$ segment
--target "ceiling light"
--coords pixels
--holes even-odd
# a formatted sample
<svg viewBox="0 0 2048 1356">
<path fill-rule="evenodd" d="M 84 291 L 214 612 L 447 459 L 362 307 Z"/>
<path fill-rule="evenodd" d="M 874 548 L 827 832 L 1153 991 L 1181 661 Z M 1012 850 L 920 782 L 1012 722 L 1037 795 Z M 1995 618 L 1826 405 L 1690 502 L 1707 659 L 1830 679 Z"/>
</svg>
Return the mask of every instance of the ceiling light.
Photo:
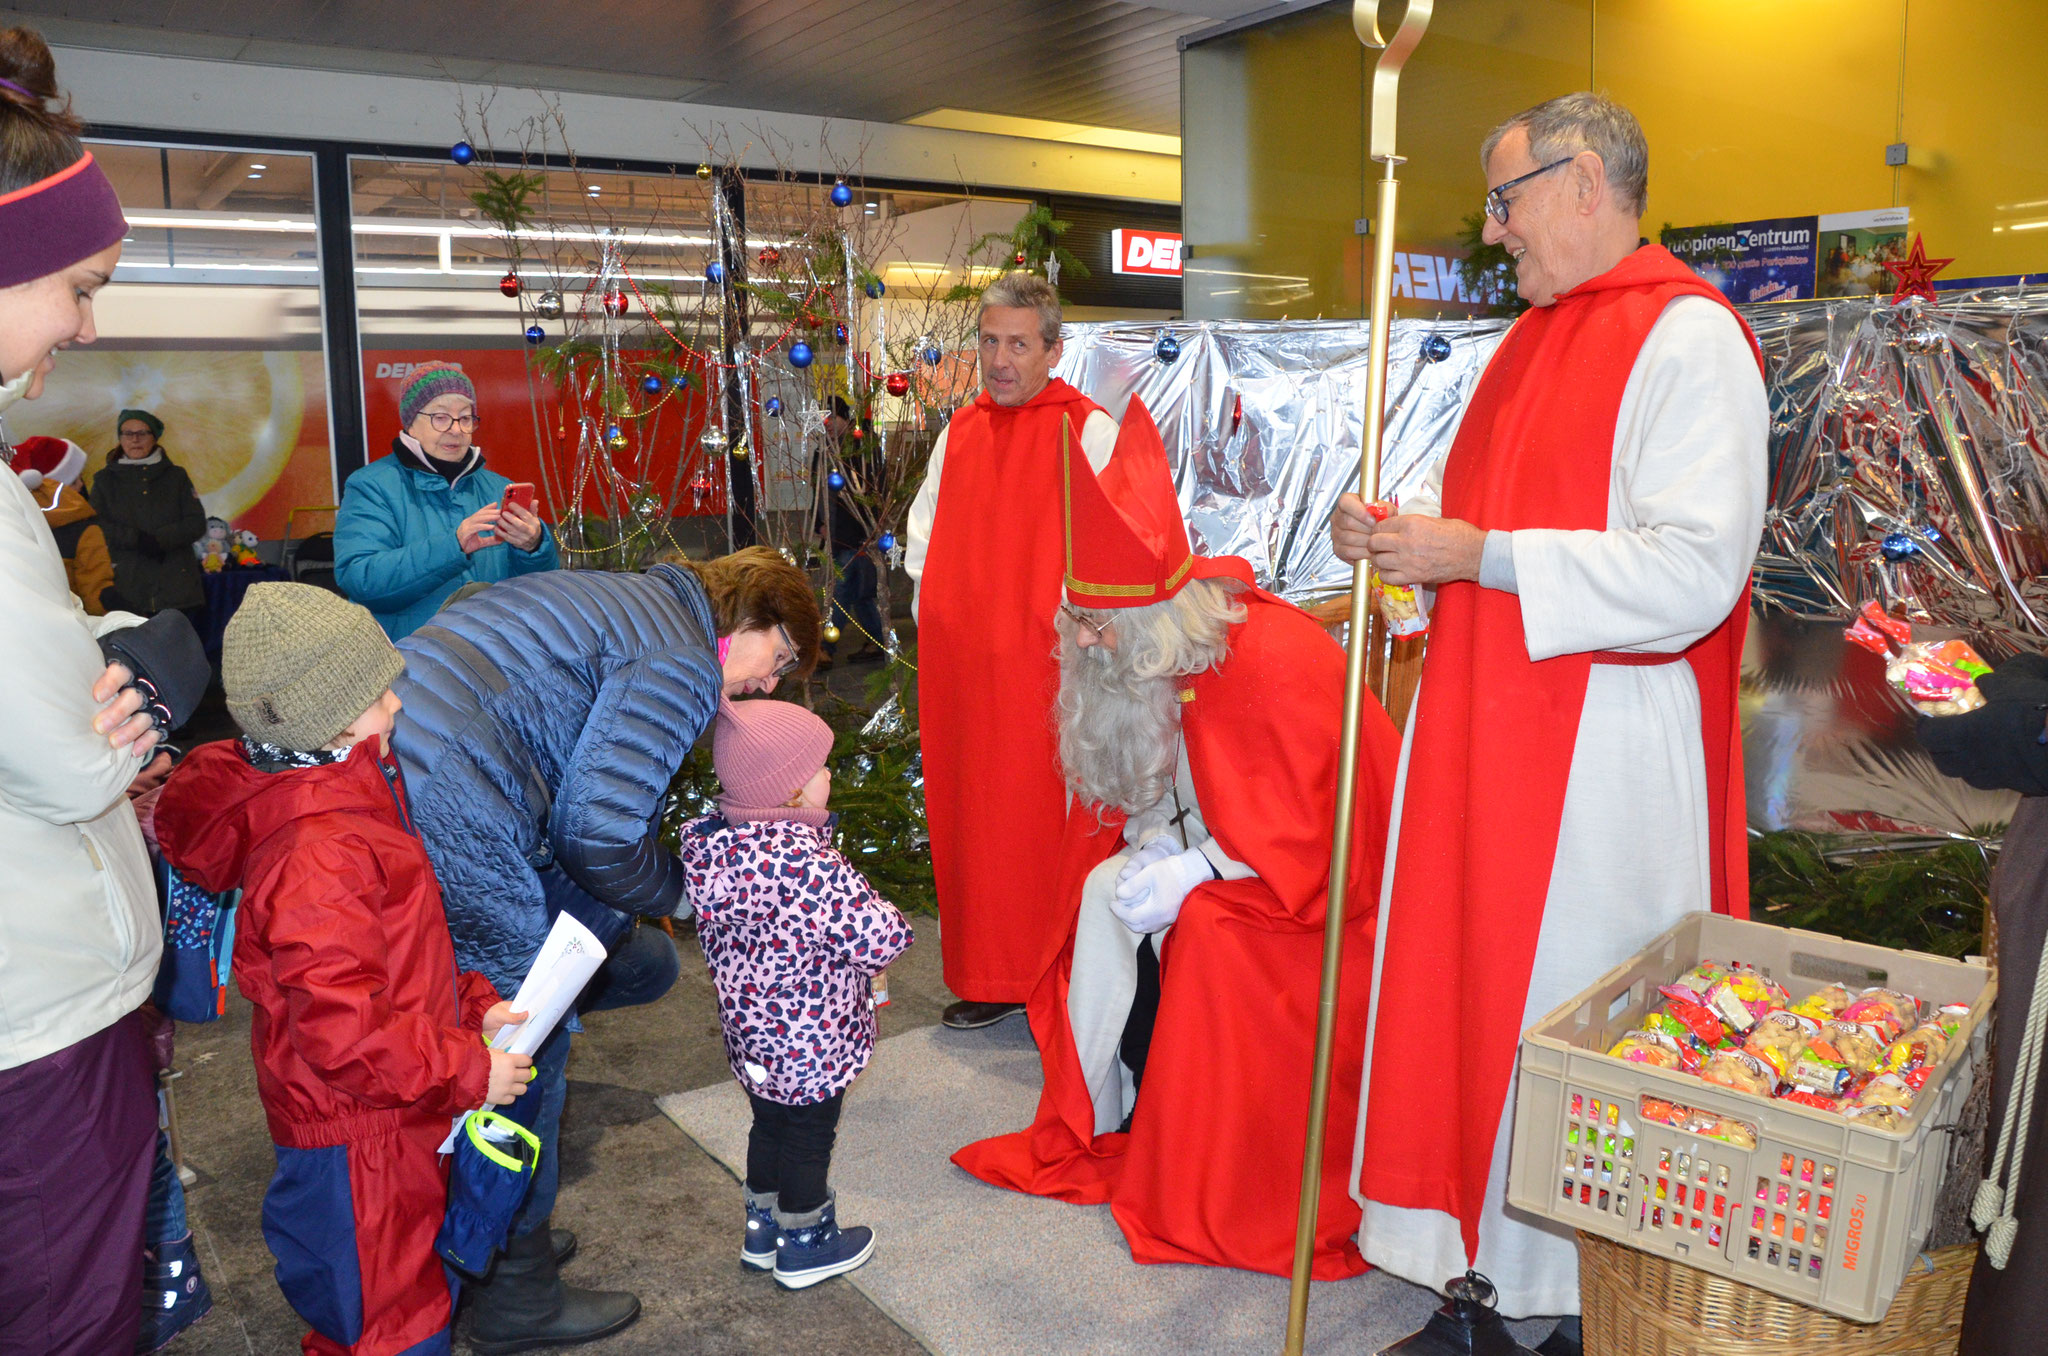
<svg viewBox="0 0 2048 1356">
<path fill-rule="evenodd" d="M 252 162 L 249 167 L 251 170 L 263 170 L 267 169 L 267 164 L 259 162 Z"/>
<path fill-rule="evenodd" d="M 601 195 L 602 190 L 601 186 L 593 185 L 587 189 L 588 196 L 593 197 L 597 197 Z"/>
<path fill-rule="evenodd" d="M 252 172 L 247 175 L 247 178 L 253 180 L 259 180 L 263 178 L 263 174 Z"/>
</svg>

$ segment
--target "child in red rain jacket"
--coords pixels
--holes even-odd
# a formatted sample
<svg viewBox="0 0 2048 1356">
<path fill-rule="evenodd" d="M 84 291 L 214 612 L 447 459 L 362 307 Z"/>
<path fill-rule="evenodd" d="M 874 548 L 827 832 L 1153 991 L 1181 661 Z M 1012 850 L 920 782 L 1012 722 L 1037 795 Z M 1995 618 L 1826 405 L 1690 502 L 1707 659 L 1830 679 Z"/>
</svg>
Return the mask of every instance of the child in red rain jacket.
<svg viewBox="0 0 2048 1356">
<path fill-rule="evenodd" d="M 287 582 L 253 586 L 224 633 L 223 674 L 229 709 L 246 734 L 194 750 L 163 790 L 154 820 L 163 852 L 187 878 L 208 891 L 244 890 L 233 963 L 237 985 L 253 1005 L 252 1042 L 258 1085 L 279 1162 L 264 1202 L 263 1227 L 284 1296 L 313 1330 L 302 1339 L 304 1352 L 389 1356 L 450 1350 L 451 1297 L 433 1244 L 446 1208 L 446 1161 L 437 1153 L 454 1116 L 486 1104 L 507 1105 L 531 1077 L 529 1057 L 490 1051 L 483 1040 L 518 1017 L 478 973 L 458 973 L 438 887 L 424 846 L 413 832 L 387 734 L 400 703 L 390 689 L 403 660 L 365 609 L 323 590 Z"/>
</svg>

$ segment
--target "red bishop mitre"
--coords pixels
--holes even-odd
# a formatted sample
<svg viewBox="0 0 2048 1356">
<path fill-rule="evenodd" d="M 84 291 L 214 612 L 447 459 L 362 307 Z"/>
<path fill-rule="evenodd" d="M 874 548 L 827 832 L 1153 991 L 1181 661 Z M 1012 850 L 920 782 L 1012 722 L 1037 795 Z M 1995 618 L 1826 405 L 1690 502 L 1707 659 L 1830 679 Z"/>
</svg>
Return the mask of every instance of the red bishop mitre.
<svg viewBox="0 0 2048 1356">
<path fill-rule="evenodd" d="M 1236 557 L 1208 558 L 1192 552 L 1165 451 L 1157 427 L 1142 402 L 1134 395 L 1127 405 L 1112 456 L 1099 475 L 1093 473 L 1071 420 L 1062 420 L 1066 554 L 1065 589 L 1067 600 L 1079 609 L 1100 610 L 1149 606 L 1173 598 L 1190 579 L 1226 576 L 1251 584 L 1250 566 Z"/>
</svg>

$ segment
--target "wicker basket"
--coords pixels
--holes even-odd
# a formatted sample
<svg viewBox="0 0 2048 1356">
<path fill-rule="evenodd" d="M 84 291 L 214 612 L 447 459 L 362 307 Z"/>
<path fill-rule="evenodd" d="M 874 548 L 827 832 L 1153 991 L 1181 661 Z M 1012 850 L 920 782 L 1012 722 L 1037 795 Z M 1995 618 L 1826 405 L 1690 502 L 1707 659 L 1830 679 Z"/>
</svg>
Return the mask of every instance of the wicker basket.
<svg viewBox="0 0 2048 1356">
<path fill-rule="evenodd" d="M 1937 1251 L 1906 1277 L 1884 1318 L 1873 1325 L 1851 1322 L 1693 1267 L 1582 1232 L 1578 1236 L 1585 1350 L 1588 1356 L 1957 1356 L 1966 1294 L 1979 1247 L 1974 1242 Z"/>
</svg>

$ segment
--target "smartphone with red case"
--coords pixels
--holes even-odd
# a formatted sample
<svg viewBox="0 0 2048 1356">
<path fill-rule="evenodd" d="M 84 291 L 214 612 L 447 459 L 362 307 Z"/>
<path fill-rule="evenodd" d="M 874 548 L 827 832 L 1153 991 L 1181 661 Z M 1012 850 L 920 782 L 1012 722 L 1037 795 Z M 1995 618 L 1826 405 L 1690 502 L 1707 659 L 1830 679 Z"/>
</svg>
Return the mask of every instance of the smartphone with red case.
<svg viewBox="0 0 2048 1356">
<path fill-rule="evenodd" d="M 516 504 L 523 510 L 529 513 L 533 512 L 536 499 L 536 486 L 530 482 L 514 482 L 506 486 L 501 502 L 501 511 Z"/>
</svg>

